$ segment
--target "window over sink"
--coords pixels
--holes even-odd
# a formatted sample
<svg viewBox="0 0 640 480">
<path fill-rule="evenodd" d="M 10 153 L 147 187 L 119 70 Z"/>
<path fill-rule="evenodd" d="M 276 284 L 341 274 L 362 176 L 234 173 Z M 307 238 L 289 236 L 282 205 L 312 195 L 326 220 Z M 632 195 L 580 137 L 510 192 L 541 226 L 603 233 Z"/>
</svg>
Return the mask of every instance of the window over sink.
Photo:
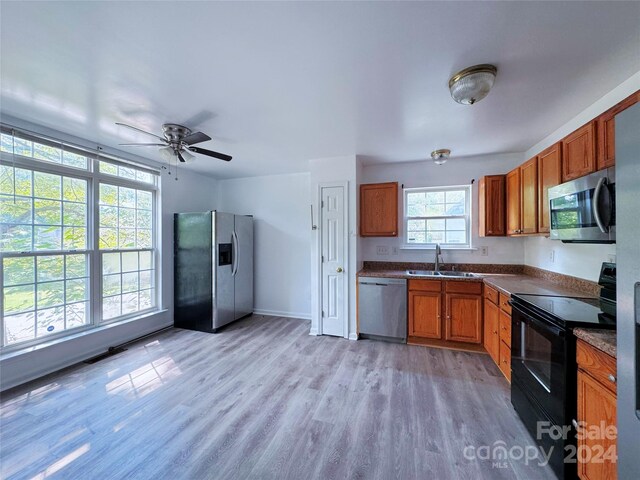
<svg viewBox="0 0 640 480">
<path fill-rule="evenodd" d="M 404 221 L 405 243 L 408 247 L 430 247 L 439 244 L 443 247 L 456 248 L 471 248 L 471 237 L 470 233 L 471 217 L 471 185 L 460 185 L 458 186 L 410 188 L 404 189 Z"/>
</svg>

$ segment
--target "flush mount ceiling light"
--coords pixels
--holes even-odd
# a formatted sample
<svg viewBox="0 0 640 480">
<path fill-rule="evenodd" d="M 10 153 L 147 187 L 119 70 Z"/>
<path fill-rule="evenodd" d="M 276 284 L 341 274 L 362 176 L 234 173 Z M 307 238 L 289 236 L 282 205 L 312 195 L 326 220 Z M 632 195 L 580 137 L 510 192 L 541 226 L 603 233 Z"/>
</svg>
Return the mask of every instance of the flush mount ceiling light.
<svg viewBox="0 0 640 480">
<path fill-rule="evenodd" d="M 441 149 L 431 152 L 431 156 L 435 164 L 440 165 L 444 164 L 448 159 L 450 155 L 451 151 L 448 149 Z"/>
<path fill-rule="evenodd" d="M 488 64 L 479 64 L 465 69 L 453 75 L 449 81 L 449 87 L 452 98 L 460 104 L 471 105 L 476 103 L 487 96 L 494 83 L 497 71 L 495 66 Z"/>
</svg>

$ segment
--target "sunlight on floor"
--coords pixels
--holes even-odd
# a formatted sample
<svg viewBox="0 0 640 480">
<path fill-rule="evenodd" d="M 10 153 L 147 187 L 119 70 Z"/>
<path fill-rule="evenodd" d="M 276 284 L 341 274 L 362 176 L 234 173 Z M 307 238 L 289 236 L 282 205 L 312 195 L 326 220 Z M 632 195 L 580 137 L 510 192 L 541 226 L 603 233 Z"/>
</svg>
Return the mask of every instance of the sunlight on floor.
<svg viewBox="0 0 640 480">
<path fill-rule="evenodd" d="M 90 444 L 86 443 L 80 447 L 49 466 L 46 470 L 34 476 L 31 480 L 40 480 L 49 477 L 68 465 L 90 450 Z"/>
<path fill-rule="evenodd" d="M 110 382 L 105 386 L 106 392 L 110 395 L 123 395 L 128 398 L 140 398 L 150 393 L 169 381 L 183 374 L 171 357 L 166 356 L 147 364 Z"/>
</svg>

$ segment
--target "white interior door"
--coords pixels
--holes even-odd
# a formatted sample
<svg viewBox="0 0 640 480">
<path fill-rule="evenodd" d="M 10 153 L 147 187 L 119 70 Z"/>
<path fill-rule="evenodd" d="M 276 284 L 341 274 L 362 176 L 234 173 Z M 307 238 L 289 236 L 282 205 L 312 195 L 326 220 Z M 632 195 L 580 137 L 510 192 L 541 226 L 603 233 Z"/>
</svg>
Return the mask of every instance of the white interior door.
<svg viewBox="0 0 640 480">
<path fill-rule="evenodd" d="M 345 304 L 346 300 L 344 291 L 345 283 L 345 221 L 345 188 L 341 186 L 333 186 L 329 187 L 321 187 L 321 243 L 321 267 L 322 289 L 321 333 L 325 335 L 344 336 L 345 332 Z"/>
</svg>

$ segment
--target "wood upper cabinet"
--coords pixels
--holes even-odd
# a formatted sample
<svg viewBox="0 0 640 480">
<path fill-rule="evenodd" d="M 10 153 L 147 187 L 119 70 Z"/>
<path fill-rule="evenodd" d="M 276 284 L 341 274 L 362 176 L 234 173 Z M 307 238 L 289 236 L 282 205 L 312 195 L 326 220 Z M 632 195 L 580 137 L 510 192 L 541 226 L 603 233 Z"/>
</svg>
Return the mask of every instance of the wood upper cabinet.
<svg viewBox="0 0 640 480">
<path fill-rule="evenodd" d="M 369 184 L 364 184 L 360 186 L 360 236 L 383 237 L 393 237 L 398 235 L 398 182 L 387 182 L 389 183 Z"/>
<path fill-rule="evenodd" d="M 640 101 L 640 91 L 633 94 L 602 114 L 596 119 L 597 141 L 597 170 L 615 166 L 615 116 L 622 111 Z"/>
<path fill-rule="evenodd" d="M 499 309 L 497 305 L 492 302 L 489 298 L 485 298 L 484 303 L 484 324 L 483 329 L 484 333 L 483 338 L 485 348 L 495 363 L 499 364 L 500 359 L 499 350 L 500 346 L 499 327 Z"/>
<path fill-rule="evenodd" d="M 479 213 L 479 237 L 496 236 L 504 236 L 506 233 L 506 196 L 505 175 L 492 175 L 481 178 L 479 184 L 479 201 L 478 205 Z"/>
<path fill-rule="evenodd" d="M 562 181 L 566 182 L 583 176 L 592 173 L 596 170 L 596 122 L 594 120 L 575 131 L 562 140 Z"/>
<path fill-rule="evenodd" d="M 507 224 L 506 226 L 508 235 L 520 234 L 521 226 L 521 210 L 520 205 L 521 201 L 520 174 L 520 169 L 519 167 L 506 174 L 506 206 Z"/>
<path fill-rule="evenodd" d="M 507 231 L 507 235 L 533 234 L 537 232 L 537 158 L 535 157 L 508 173 L 506 177 Z"/>
<path fill-rule="evenodd" d="M 525 234 L 532 234 L 537 232 L 538 189 L 537 172 L 537 157 L 534 157 L 520 166 L 521 203 L 521 220 L 520 233 Z"/>
<path fill-rule="evenodd" d="M 445 336 L 445 340 L 480 344 L 482 340 L 482 297 L 478 295 L 455 293 L 447 293 L 445 296 L 446 308 L 446 321 Z"/>
<path fill-rule="evenodd" d="M 562 144 L 559 142 L 546 149 L 538 155 L 538 233 L 547 233 L 550 231 L 549 218 L 549 207 L 548 188 L 558 185 L 562 182 L 561 173 Z"/>
<path fill-rule="evenodd" d="M 437 339 L 442 339 L 441 302 L 441 292 L 409 291 L 409 335 L 419 337 Z"/>
</svg>

